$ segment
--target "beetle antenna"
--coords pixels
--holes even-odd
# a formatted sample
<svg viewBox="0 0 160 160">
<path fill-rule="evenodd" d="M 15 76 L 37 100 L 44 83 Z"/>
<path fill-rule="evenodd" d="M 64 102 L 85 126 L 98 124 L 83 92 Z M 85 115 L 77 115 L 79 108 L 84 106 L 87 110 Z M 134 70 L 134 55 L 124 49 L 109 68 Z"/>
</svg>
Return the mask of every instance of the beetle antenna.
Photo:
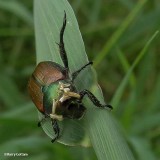
<svg viewBox="0 0 160 160">
<path fill-rule="evenodd" d="M 60 34 L 60 41 L 61 42 L 57 43 L 59 47 L 60 53 L 60 55 L 64 64 L 65 67 L 68 71 L 68 60 L 67 55 L 65 49 L 63 38 L 65 29 L 66 27 L 66 13 L 64 10 L 64 15 L 62 29 L 61 27 Z"/>
</svg>

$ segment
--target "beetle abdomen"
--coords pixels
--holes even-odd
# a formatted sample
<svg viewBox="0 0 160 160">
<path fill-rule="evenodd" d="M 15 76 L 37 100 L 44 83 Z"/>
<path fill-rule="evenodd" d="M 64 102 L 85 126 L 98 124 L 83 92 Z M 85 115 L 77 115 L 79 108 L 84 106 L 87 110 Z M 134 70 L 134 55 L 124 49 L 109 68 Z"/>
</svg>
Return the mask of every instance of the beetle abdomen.
<svg viewBox="0 0 160 160">
<path fill-rule="evenodd" d="M 65 68 L 54 62 L 48 61 L 43 61 L 45 62 L 40 62 L 35 69 L 31 77 L 30 78 L 28 85 L 29 94 L 30 94 L 32 100 L 40 112 L 44 113 L 43 96 L 42 87 L 47 86 L 54 82 L 68 78 L 67 75 L 67 70 Z"/>
</svg>

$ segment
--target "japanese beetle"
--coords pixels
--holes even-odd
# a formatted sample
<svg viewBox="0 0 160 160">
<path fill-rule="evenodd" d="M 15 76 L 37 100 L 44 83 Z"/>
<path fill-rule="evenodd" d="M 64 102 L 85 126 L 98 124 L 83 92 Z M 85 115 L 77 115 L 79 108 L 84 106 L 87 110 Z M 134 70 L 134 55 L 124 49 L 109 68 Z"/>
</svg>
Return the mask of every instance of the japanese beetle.
<svg viewBox="0 0 160 160">
<path fill-rule="evenodd" d="M 59 138 L 60 134 L 60 129 L 57 121 L 61 121 L 66 118 L 73 119 L 78 119 L 82 118 L 87 108 L 84 106 L 82 101 L 85 95 L 92 101 L 95 106 L 102 108 L 108 108 L 112 109 L 112 106 L 107 104 L 105 105 L 101 104 L 99 100 L 88 90 L 83 90 L 78 92 L 74 84 L 74 81 L 81 71 L 87 66 L 93 64 L 90 62 L 85 65 L 75 72 L 74 73 L 70 73 L 67 56 L 65 49 L 63 38 L 66 25 L 66 12 L 64 14 L 63 24 L 60 33 L 60 42 L 58 43 L 60 55 L 64 64 L 64 67 L 60 65 L 55 62 L 49 61 L 44 61 L 39 63 L 35 69 L 29 80 L 28 87 L 29 93 L 33 102 L 36 106 L 39 111 L 45 116 L 40 122 L 39 120 L 38 126 L 41 126 L 41 124 L 46 118 L 50 118 L 56 137 L 51 141 L 53 142 Z"/>
</svg>

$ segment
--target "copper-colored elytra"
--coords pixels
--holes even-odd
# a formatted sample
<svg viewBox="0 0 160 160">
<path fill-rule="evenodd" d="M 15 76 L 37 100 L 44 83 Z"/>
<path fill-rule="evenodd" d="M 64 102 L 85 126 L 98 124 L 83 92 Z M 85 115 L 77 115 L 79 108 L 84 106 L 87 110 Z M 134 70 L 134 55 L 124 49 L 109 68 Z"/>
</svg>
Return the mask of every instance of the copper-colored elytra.
<svg viewBox="0 0 160 160">
<path fill-rule="evenodd" d="M 52 83 L 53 82 L 57 82 L 55 81 L 60 80 L 66 78 L 64 73 L 62 73 L 62 69 L 55 65 L 56 64 L 50 61 L 46 61 L 44 62 L 39 63 L 34 72 L 35 73 L 33 73 L 36 78 L 41 84 L 41 85 L 45 84 L 43 85 L 48 85 Z"/>
<path fill-rule="evenodd" d="M 33 77 L 32 75 L 29 80 L 28 86 L 28 90 L 31 98 L 34 103 L 40 112 L 43 112 L 44 111 L 43 104 L 43 93 L 41 91 L 41 87 Z"/>
</svg>

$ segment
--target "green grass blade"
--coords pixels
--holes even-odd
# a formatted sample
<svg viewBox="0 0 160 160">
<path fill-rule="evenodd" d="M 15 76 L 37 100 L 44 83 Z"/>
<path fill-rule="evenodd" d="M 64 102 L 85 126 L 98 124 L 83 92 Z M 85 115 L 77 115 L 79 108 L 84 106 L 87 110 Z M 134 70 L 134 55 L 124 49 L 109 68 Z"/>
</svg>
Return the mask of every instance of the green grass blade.
<svg viewBox="0 0 160 160">
<path fill-rule="evenodd" d="M 126 18 L 117 30 L 112 36 L 109 41 L 107 41 L 103 48 L 96 58 L 95 61 L 94 66 L 97 67 L 100 62 L 101 64 L 101 62 L 104 58 L 109 52 L 120 38 L 125 31 L 134 19 L 138 14 L 139 12 L 147 1 L 148 0 L 141 0 L 141 2 L 140 0 L 131 12 Z"/>
<path fill-rule="evenodd" d="M 117 107 L 119 102 L 121 97 L 122 97 L 122 95 L 126 86 L 131 75 L 133 70 L 138 64 L 145 54 L 150 44 L 157 35 L 159 32 L 160 31 L 156 31 L 154 34 L 146 44 L 142 50 L 138 55 L 137 57 L 128 71 L 126 75 L 119 86 L 112 100 L 112 104 L 116 109 Z"/>
<path fill-rule="evenodd" d="M 5 105 L 9 107 L 7 108 L 12 108 L 13 106 L 17 106 L 18 104 L 22 104 L 24 101 L 23 97 L 20 92 L 17 88 L 16 84 L 14 82 L 11 78 L 12 77 L 7 76 L 5 73 L 1 72 L 1 76 L 0 91 L 0 100 L 5 104 L 7 104 Z"/>
<path fill-rule="evenodd" d="M 7 10 L 13 13 L 19 17 L 23 19 L 22 20 L 26 21 L 29 25 L 33 26 L 33 21 L 31 13 L 30 13 L 24 5 L 17 1 L 5 0 L 7 1 L 1 0 L 0 1 L 0 8 L 3 9 Z"/>
<path fill-rule="evenodd" d="M 117 50 L 117 55 L 120 61 L 125 72 L 127 73 L 128 69 L 129 71 L 130 65 L 126 58 L 122 52 L 121 50 Z M 132 88 L 135 86 L 136 80 L 134 73 L 133 72 L 129 80 L 130 82 L 130 84 Z"/>
<path fill-rule="evenodd" d="M 134 6 L 132 1 L 128 0 L 120 0 L 121 3 L 129 9 L 133 8 L 133 6 Z"/>
<path fill-rule="evenodd" d="M 160 76 L 159 74 L 154 88 L 151 98 L 152 100 L 152 105 L 150 109 L 147 111 L 150 113 L 155 111 L 159 109 L 160 103 L 159 95 L 160 87 Z"/>
<path fill-rule="evenodd" d="M 156 154 L 153 154 L 152 150 L 152 146 L 149 141 L 149 140 L 142 137 L 132 137 L 131 136 L 130 141 L 135 149 L 135 150 L 137 154 L 137 159 L 142 160 L 157 160 L 160 158 L 156 157 Z"/>
<path fill-rule="evenodd" d="M 101 111 L 94 111 L 96 112 L 91 111 L 92 115 L 88 115 L 89 123 L 93 123 L 89 125 L 89 130 L 91 141 L 97 156 L 99 160 L 132 160 L 134 159 L 133 156 L 126 143 L 126 140 L 122 137 L 120 132 L 118 126 L 116 126 L 114 119 L 109 115 L 111 114 L 106 114 L 105 112 Z M 96 117 L 94 120 L 93 116 L 97 116 Z"/>
<path fill-rule="evenodd" d="M 148 13 L 148 14 L 145 13 L 141 16 L 136 19 L 136 23 L 135 23 L 130 27 L 129 28 L 125 33 L 121 39 L 118 43 L 118 45 L 123 46 L 127 44 L 132 45 L 130 44 L 134 44 L 137 40 L 137 39 L 141 37 L 141 39 L 145 40 L 146 38 L 146 36 L 141 36 L 146 33 L 151 33 L 158 29 L 159 27 L 159 21 L 160 9 L 158 8 L 154 10 L 153 11 Z M 134 46 L 133 46 L 132 49 L 136 47 Z M 152 23 L 149 23 L 150 22 Z"/>
<path fill-rule="evenodd" d="M 64 40 L 65 45 L 69 61 L 69 65 L 71 72 L 75 71 L 88 62 L 88 59 L 86 55 L 84 45 L 79 29 L 77 22 L 72 9 L 66 0 L 45 0 L 47 1 L 39 0 L 35 0 L 34 7 L 35 24 L 36 40 L 37 58 L 37 62 L 47 60 L 51 60 L 58 63 L 62 65 L 63 64 L 60 57 L 58 47 L 56 42 L 59 42 L 59 34 L 63 19 L 64 11 L 65 9 L 67 16 L 67 27 L 65 31 Z M 72 128 L 75 130 L 72 133 L 69 129 L 64 131 L 62 136 L 59 141 L 63 143 L 71 145 L 76 144 L 84 145 L 84 138 L 82 141 L 74 142 L 74 144 L 72 140 L 77 140 L 77 137 L 80 137 L 81 131 L 80 127 L 84 128 L 86 123 L 86 135 L 88 133 L 96 153 L 99 160 L 130 160 L 134 159 L 131 152 L 128 147 L 123 137 L 117 124 L 109 111 L 105 110 L 101 110 L 97 108 L 89 101 L 84 101 L 87 108 L 87 113 L 83 119 L 84 123 L 75 119 L 76 125 L 72 124 Z M 92 91 L 102 103 L 105 103 L 100 88 L 98 87 L 96 77 L 93 68 L 88 67 L 84 72 L 80 74 L 75 83 L 78 90 L 88 89 Z M 53 137 L 54 135 L 52 127 L 46 124 L 45 129 L 49 136 Z M 69 125 L 70 121 L 66 119 L 63 123 L 65 123 L 65 125 Z M 76 138 L 76 133 L 78 135 Z"/>
</svg>

